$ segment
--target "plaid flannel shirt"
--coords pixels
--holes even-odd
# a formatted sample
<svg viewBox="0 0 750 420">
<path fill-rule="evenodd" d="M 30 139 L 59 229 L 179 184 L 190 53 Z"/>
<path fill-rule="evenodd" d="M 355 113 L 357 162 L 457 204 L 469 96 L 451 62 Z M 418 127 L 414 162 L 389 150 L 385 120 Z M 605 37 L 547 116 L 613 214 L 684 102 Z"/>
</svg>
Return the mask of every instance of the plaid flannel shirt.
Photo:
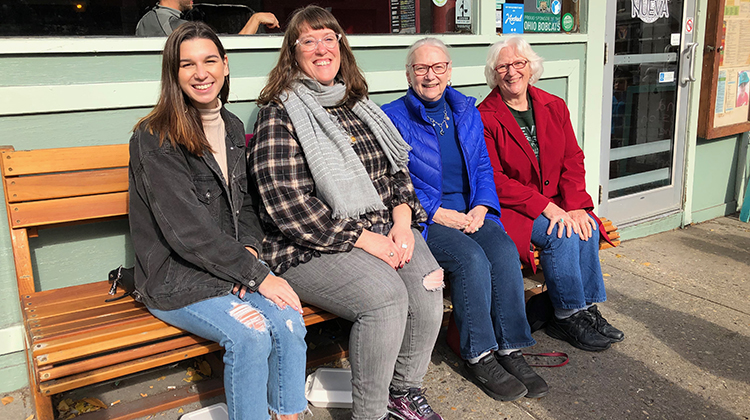
<svg viewBox="0 0 750 420">
<path fill-rule="evenodd" d="M 272 268 L 276 274 L 281 274 L 291 266 L 295 266 L 323 253 L 347 252 L 351 250 L 364 229 L 386 236 L 392 224 L 392 209 L 405 202 L 413 209 L 412 222 L 414 226 L 426 220 L 427 216 L 416 195 L 408 171 L 404 170 L 391 175 L 389 164 L 375 137 L 366 125 L 345 105 L 327 108 L 328 112 L 336 117 L 346 132 L 353 138 L 352 147 L 362 162 L 387 210 L 370 212 L 357 218 L 332 219 L 330 207 L 315 195 L 315 183 L 307 166 L 304 153 L 296 137 L 296 132 L 286 111 L 281 104 L 272 103 L 260 109 L 255 130 L 256 134 L 250 145 L 249 172 L 257 185 L 261 196 L 260 219 L 265 233 L 261 256 Z"/>
</svg>

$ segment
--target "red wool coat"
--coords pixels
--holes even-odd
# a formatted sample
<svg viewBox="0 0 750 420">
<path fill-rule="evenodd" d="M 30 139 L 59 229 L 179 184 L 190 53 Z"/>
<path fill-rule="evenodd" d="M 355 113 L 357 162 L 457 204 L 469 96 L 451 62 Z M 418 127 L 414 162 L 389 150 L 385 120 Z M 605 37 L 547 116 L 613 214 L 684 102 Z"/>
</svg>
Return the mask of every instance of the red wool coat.
<svg viewBox="0 0 750 420">
<path fill-rule="evenodd" d="M 569 111 L 563 99 L 530 85 L 528 89 L 531 99 L 536 127 L 541 167 L 528 141 L 496 87 L 478 107 L 484 127 L 485 140 L 493 169 L 495 183 L 502 211 L 501 220 L 506 230 L 517 246 L 521 260 L 535 270 L 531 234 L 533 222 L 551 201 L 566 211 L 584 209 L 598 221 L 600 233 L 605 240 L 610 241 L 600 221 L 592 212 L 593 202 L 585 188 L 584 155 L 576 140 L 571 124 Z"/>
</svg>

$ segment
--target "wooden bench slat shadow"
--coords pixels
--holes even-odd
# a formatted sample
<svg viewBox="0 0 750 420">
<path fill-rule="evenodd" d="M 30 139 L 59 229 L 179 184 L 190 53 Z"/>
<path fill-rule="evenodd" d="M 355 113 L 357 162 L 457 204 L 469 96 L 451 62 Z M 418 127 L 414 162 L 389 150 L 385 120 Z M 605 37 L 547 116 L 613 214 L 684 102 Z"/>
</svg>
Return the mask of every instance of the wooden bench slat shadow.
<svg viewBox="0 0 750 420">
<path fill-rule="evenodd" d="M 0 146 L 3 185 L 26 341 L 30 388 L 38 420 L 54 420 L 51 395 L 113 379 L 220 350 L 219 345 L 166 324 L 152 316 L 144 306 L 129 297 L 108 303 L 109 281 L 99 281 L 108 274 L 92 275 L 92 283 L 42 291 L 36 291 L 28 238 L 37 236 L 40 229 L 95 222 L 128 217 L 128 144 L 106 146 L 95 146 L 17 151 L 10 146 Z M 224 390 L 221 381 L 209 380 L 198 386 L 199 393 L 176 391 L 154 395 L 132 403 L 118 404 L 118 408 L 105 410 L 103 417 L 111 419 L 130 419 L 218 395 Z M 308 326 L 336 317 L 314 306 L 305 305 L 303 317 Z M 345 352 L 344 347 L 308 356 L 308 365 L 319 364 L 342 356 Z"/>
</svg>

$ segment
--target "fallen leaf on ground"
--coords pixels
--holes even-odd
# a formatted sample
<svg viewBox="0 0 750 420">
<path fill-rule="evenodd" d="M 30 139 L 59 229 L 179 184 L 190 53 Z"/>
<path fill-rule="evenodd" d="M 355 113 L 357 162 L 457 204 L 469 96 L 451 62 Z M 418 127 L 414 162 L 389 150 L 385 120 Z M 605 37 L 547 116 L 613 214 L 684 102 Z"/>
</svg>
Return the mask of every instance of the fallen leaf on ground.
<svg viewBox="0 0 750 420">
<path fill-rule="evenodd" d="M 3 397 L 2 400 L 1 399 L 3 405 L 6 405 L 12 403 L 14 400 L 14 398 L 10 396 L 5 396 L 7 397 Z"/>
<path fill-rule="evenodd" d="M 184 413 L 184 409 L 183 408 L 179 408 L 178 411 L 178 413 Z"/>
<path fill-rule="evenodd" d="M 147 397 L 148 395 L 149 394 L 141 393 L 140 392 L 140 396 L 143 397 Z"/>
<path fill-rule="evenodd" d="M 641 264 L 645 266 L 649 266 L 652 264 L 649 262 L 645 262 Z"/>
<path fill-rule="evenodd" d="M 611 277 L 611 275 L 607 273 L 604 273 L 603 276 L 606 277 Z"/>
<path fill-rule="evenodd" d="M 25 420 L 33 420 L 35 416 L 33 413 L 32 415 L 28 416 Z"/>
<path fill-rule="evenodd" d="M 623 258 L 623 255 L 619 254 L 614 255 L 617 257 L 615 258 Z"/>
<path fill-rule="evenodd" d="M 83 401 L 94 406 L 106 409 L 107 405 L 103 402 L 100 400 L 96 398 L 84 398 Z"/>
<path fill-rule="evenodd" d="M 59 412 L 66 412 L 70 410 L 70 405 L 73 405 L 73 400 L 69 398 L 68 398 L 64 400 L 63 400 L 58 404 L 57 408 Z"/>
<path fill-rule="evenodd" d="M 199 369 L 201 373 L 205 376 L 211 376 L 212 371 L 210 365 L 206 360 L 202 360 L 199 365 Z"/>
</svg>

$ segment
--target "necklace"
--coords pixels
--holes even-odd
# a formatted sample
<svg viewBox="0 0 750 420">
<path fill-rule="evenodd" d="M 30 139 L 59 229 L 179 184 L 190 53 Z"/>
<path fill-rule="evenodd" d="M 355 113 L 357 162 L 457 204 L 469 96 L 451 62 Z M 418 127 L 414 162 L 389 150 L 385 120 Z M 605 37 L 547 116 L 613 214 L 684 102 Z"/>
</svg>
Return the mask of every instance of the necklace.
<svg viewBox="0 0 750 420">
<path fill-rule="evenodd" d="M 447 113 L 447 105 L 448 104 L 444 103 L 444 116 L 442 122 L 439 123 L 435 120 L 425 113 L 425 114 L 430 121 L 433 127 L 437 127 L 439 129 L 439 133 L 441 136 L 445 134 L 443 126 L 444 124 L 446 131 L 449 127 L 448 122 L 450 119 Z"/>
</svg>

